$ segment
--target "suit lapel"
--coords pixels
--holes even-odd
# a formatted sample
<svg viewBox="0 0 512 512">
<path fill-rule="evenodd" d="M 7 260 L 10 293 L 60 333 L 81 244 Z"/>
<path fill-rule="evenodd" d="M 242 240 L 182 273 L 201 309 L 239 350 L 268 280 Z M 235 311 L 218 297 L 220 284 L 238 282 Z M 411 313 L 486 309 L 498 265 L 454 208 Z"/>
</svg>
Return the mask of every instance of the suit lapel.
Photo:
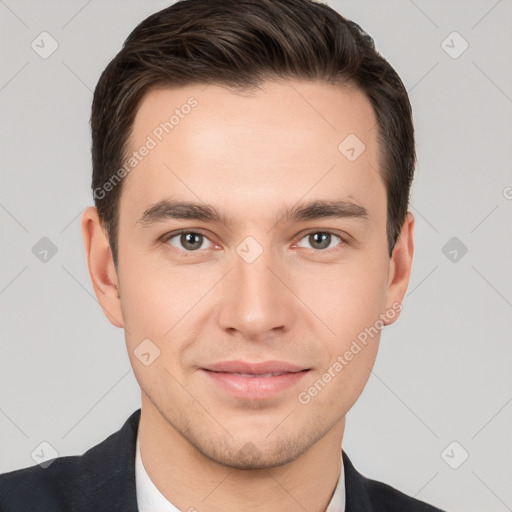
<svg viewBox="0 0 512 512">
<path fill-rule="evenodd" d="M 138 512 L 135 479 L 135 446 L 140 416 L 140 409 L 137 409 L 126 421 L 120 430 L 111 435 L 102 442 L 82 455 L 83 473 L 75 479 L 76 499 L 73 508 L 74 512 Z"/>
<path fill-rule="evenodd" d="M 342 453 L 345 475 L 345 485 L 346 501 L 345 512 L 374 512 L 374 509 L 371 503 L 367 486 L 366 478 L 357 471 L 344 451 Z"/>
</svg>

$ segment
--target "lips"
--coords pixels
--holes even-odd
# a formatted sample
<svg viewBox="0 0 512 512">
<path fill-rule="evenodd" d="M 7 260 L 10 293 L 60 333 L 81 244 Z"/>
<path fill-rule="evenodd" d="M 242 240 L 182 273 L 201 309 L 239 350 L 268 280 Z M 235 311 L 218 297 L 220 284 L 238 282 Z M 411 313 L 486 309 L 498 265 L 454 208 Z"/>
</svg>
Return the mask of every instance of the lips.
<svg viewBox="0 0 512 512">
<path fill-rule="evenodd" d="M 287 373 L 294 373 L 308 369 L 291 363 L 280 361 L 269 361 L 254 363 L 239 361 L 226 361 L 210 365 L 204 368 L 210 371 L 243 374 L 250 376 L 260 376 L 275 375 Z"/>
<path fill-rule="evenodd" d="M 215 383 L 217 388 L 225 394 L 227 392 L 234 397 L 249 400 L 263 400 L 273 398 L 286 391 L 297 383 L 310 369 L 282 361 L 269 361 L 258 363 L 253 363 L 241 361 L 226 361 L 210 365 L 202 369 L 210 381 Z"/>
<path fill-rule="evenodd" d="M 284 374 L 288 372 L 268 373 L 262 374 L 248 373 L 228 372 L 221 372 L 224 373 L 230 373 L 233 375 L 235 375 L 243 377 L 271 377 Z"/>
</svg>

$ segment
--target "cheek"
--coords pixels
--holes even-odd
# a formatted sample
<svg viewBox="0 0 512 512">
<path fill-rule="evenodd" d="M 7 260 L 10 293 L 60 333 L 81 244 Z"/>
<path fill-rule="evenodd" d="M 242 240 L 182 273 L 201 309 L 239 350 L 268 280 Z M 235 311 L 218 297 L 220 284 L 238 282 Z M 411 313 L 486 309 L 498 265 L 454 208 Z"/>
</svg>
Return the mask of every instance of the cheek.
<svg viewBox="0 0 512 512">
<path fill-rule="evenodd" d="M 310 309 L 325 325 L 330 336 L 342 344 L 358 334 L 361 330 L 374 324 L 380 313 L 385 300 L 386 291 L 387 269 L 385 261 L 372 261 L 366 258 L 364 266 L 354 262 L 323 269 L 319 268 L 316 272 L 296 272 L 292 282 L 296 283 L 299 296 L 304 298 L 304 301 Z"/>
<path fill-rule="evenodd" d="M 137 337 L 160 338 L 171 328 L 176 321 L 176 312 L 172 309 L 176 301 L 172 296 L 172 292 L 162 281 L 154 280 L 149 275 L 143 275 L 139 273 L 136 278 L 133 274 L 125 279 L 121 278 L 121 300 L 126 329 L 131 338 Z"/>
<path fill-rule="evenodd" d="M 175 267 L 153 265 L 141 259 L 137 264 L 120 266 L 121 301 L 125 326 L 125 338 L 132 365 L 136 376 L 143 389 L 161 386 L 170 379 L 166 370 L 175 376 L 182 372 L 182 359 L 188 348 L 200 335 L 205 322 L 197 322 L 197 316 L 207 305 L 207 300 L 202 300 L 218 279 L 217 275 L 211 270 L 201 273 L 187 266 Z M 147 344 L 150 353 L 158 353 L 158 357 L 149 366 L 145 366 L 137 356 L 142 350 L 143 343 Z"/>
<path fill-rule="evenodd" d="M 362 391 L 370 375 L 376 358 L 381 331 L 379 318 L 385 299 L 387 268 L 386 260 L 365 258 L 365 265 L 355 263 L 339 266 L 328 272 L 317 273 L 316 279 L 301 279 L 302 296 L 307 297 L 307 303 L 310 308 L 326 327 L 317 338 L 322 340 L 323 355 L 321 367 L 310 376 L 303 391 L 304 401 L 309 401 L 321 410 L 327 410 L 348 411 Z"/>
<path fill-rule="evenodd" d="M 380 336 L 376 334 L 373 338 L 369 337 L 364 343 L 356 338 L 350 342 L 342 343 L 338 342 L 337 346 L 330 347 L 332 350 L 324 365 L 307 378 L 297 394 L 298 411 L 304 418 L 313 417 L 322 417 L 323 421 L 334 424 L 348 412 L 360 396 L 368 380 L 376 358 Z"/>
<path fill-rule="evenodd" d="M 140 387 L 151 395 L 161 388 L 163 396 L 169 391 L 168 387 L 174 384 L 171 376 L 180 374 L 179 362 L 181 353 L 185 346 L 180 341 L 184 325 L 183 318 L 185 314 L 188 300 L 183 298 L 181 286 L 174 280 L 163 277 L 159 272 L 153 272 L 149 267 L 143 268 L 141 264 L 135 273 L 126 272 L 122 289 L 122 299 L 123 317 L 125 321 L 125 340 L 132 368 Z"/>
<path fill-rule="evenodd" d="M 162 338 L 180 321 L 199 299 L 202 286 L 197 286 L 193 272 L 185 271 L 185 266 L 180 268 L 172 268 L 153 265 L 151 260 L 147 261 L 142 256 L 139 260 L 126 258 L 120 266 L 121 301 L 125 323 L 128 332 L 135 333 L 139 336 Z"/>
</svg>

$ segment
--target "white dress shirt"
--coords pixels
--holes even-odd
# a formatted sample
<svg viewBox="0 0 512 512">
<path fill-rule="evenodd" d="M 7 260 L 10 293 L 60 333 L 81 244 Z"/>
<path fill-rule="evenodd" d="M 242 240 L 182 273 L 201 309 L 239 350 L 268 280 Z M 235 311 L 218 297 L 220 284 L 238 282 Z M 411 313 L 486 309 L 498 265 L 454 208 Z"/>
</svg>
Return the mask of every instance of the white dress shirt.
<svg viewBox="0 0 512 512">
<path fill-rule="evenodd" d="M 137 501 L 139 512 L 179 512 L 181 511 L 162 495 L 149 476 L 143 464 L 140 452 L 139 439 L 137 434 L 136 449 L 135 472 Z M 340 476 L 333 496 L 325 512 L 345 512 L 345 486 L 343 460 L 341 460 Z"/>
</svg>

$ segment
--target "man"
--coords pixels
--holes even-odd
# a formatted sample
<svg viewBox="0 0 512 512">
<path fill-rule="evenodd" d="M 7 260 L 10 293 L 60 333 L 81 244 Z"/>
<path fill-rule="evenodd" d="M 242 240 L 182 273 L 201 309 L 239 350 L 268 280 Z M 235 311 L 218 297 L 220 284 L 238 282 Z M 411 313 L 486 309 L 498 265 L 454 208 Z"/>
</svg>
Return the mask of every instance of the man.
<svg viewBox="0 0 512 512">
<path fill-rule="evenodd" d="M 85 210 L 81 221 L 89 271 L 98 300 L 111 323 L 124 330 L 130 360 L 141 391 L 141 409 L 133 413 L 120 430 L 81 456 L 59 457 L 45 468 L 34 466 L 0 476 L 0 511 L 46 510 L 173 511 L 431 511 L 440 510 L 359 474 L 342 448 L 346 414 L 363 391 L 375 361 L 382 327 L 397 321 L 412 269 L 414 218 L 407 208 L 415 161 L 412 115 L 406 91 L 398 75 L 376 51 L 369 35 L 327 6 L 307 0 L 183 0 L 145 19 L 129 36 L 122 49 L 104 71 L 95 90 L 91 116 L 94 206 Z"/>
</svg>

